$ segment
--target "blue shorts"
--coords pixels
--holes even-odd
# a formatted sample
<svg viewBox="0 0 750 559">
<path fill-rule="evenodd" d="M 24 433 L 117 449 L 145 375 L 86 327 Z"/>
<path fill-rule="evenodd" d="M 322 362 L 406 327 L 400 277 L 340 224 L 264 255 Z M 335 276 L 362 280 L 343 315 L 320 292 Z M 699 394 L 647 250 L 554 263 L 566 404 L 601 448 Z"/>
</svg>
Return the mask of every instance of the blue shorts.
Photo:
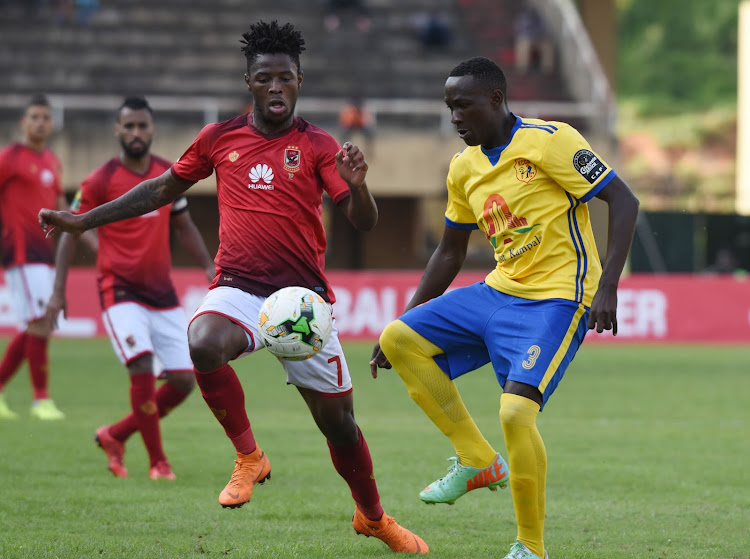
<svg viewBox="0 0 750 559">
<path fill-rule="evenodd" d="M 589 309 L 572 301 L 561 299 L 531 300 L 507 295 L 481 282 L 473 285 L 453 290 L 406 312 L 400 319 L 416 332 L 444 351 L 433 359 L 452 380 L 491 361 L 501 387 L 508 380 L 527 384 L 538 388 L 542 395 L 544 405 L 559 383 L 567 367 L 579 348 L 586 334 Z"/>
</svg>

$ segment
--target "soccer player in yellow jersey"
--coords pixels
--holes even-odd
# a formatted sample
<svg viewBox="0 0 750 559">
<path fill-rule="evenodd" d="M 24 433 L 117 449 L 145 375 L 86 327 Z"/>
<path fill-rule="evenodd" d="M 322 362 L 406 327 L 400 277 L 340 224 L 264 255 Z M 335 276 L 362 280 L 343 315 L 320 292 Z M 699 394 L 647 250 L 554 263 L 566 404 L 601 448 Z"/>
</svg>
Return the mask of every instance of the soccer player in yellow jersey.
<svg viewBox="0 0 750 559">
<path fill-rule="evenodd" d="M 448 474 L 422 490 L 419 498 L 428 503 L 451 503 L 470 490 L 485 487 L 495 490 L 510 483 L 517 523 L 517 537 L 506 559 L 547 558 L 543 538 L 547 460 L 544 444 L 536 425 L 536 417 L 557 386 L 589 329 L 617 331 L 617 287 L 633 237 L 639 202 L 628 187 L 575 129 L 564 123 L 520 118 L 508 110 L 505 76 L 500 67 L 487 58 L 473 58 L 456 65 L 445 84 L 445 100 L 457 131 L 468 147 L 452 159 L 447 179 L 448 197 L 444 233 L 403 316 L 387 326 L 374 350 L 370 368 L 375 378 L 379 367 L 396 368 L 411 396 L 454 445 L 456 454 Z M 508 453 L 507 464 L 482 435 L 462 401 L 452 380 L 491 361 L 502 390 L 499 413 Z M 495 251 L 497 266 L 483 282 L 444 294 L 464 262 L 471 230 L 480 228 Z M 595 196 L 608 204 L 609 230 L 606 261 L 603 270 L 598 257 L 586 203 Z"/>
</svg>

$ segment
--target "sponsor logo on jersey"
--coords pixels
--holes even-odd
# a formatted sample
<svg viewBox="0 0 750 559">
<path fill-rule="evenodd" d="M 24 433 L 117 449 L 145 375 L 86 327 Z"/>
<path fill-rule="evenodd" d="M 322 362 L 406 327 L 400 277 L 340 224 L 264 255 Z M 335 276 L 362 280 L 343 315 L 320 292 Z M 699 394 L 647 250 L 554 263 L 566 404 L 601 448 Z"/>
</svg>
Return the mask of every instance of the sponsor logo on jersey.
<svg viewBox="0 0 750 559">
<path fill-rule="evenodd" d="M 487 239 L 488 239 L 494 248 L 498 248 L 498 237 L 503 236 L 503 244 L 507 244 L 513 241 L 508 235 L 514 228 L 518 232 L 529 232 L 534 226 L 527 228 L 528 224 L 526 218 L 513 214 L 510 210 L 507 203 L 503 197 L 498 194 L 493 194 L 485 200 L 482 218 Z"/>
<path fill-rule="evenodd" d="M 236 151 L 234 151 L 228 155 L 228 160 L 229 158 L 230 162 L 236 162 L 239 157 L 239 153 Z"/>
<path fill-rule="evenodd" d="M 573 158 L 573 163 L 574 167 L 590 184 L 594 184 L 608 169 L 606 165 L 591 151 L 587 149 L 582 149 L 577 151 Z"/>
<path fill-rule="evenodd" d="M 292 174 L 296 172 L 300 169 L 301 159 L 301 150 L 296 146 L 290 146 L 285 149 L 284 154 L 284 163 L 283 167 L 287 172 Z"/>
<path fill-rule="evenodd" d="M 537 167 L 527 159 L 520 158 L 515 160 L 514 164 L 517 180 L 528 184 L 537 174 Z"/>
<path fill-rule="evenodd" d="M 43 169 L 40 174 L 40 178 L 42 183 L 45 187 L 49 187 L 53 185 L 54 179 L 54 174 L 51 170 L 47 169 Z"/>
<path fill-rule="evenodd" d="M 266 164 L 258 164 L 250 170 L 249 176 L 252 182 L 248 186 L 249 189 L 258 190 L 274 190 L 274 186 L 270 184 L 274 177 L 274 173 L 271 167 Z"/>
</svg>

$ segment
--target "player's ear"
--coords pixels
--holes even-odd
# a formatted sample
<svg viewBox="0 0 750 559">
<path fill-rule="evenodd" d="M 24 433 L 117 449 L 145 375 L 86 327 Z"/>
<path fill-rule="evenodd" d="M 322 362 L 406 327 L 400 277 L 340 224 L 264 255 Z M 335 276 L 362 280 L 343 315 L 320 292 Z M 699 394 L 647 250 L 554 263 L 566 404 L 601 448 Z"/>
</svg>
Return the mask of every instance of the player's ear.
<svg viewBox="0 0 750 559">
<path fill-rule="evenodd" d="M 251 90 L 251 86 L 250 77 L 246 72 L 244 75 L 244 80 L 248 88 L 248 90 Z"/>
<path fill-rule="evenodd" d="M 304 75 L 303 71 L 299 70 L 298 73 L 298 88 L 302 88 L 301 87 L 303 81 Z"/>
<path fill-rule="evenodd" d="M 497 108 L 502 106 L 505 102 L 505 97 L 500 89 L 496 89 L 491 92 L 490 96 L 490 100 L 493 108 Z"/>
</svg>

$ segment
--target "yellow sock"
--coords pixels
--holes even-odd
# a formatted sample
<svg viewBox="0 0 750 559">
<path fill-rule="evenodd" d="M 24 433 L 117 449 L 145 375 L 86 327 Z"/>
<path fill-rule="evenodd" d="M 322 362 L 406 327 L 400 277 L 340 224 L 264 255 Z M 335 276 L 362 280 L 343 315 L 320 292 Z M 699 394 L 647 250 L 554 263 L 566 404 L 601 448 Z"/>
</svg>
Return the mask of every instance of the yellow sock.
<svg viewBox="0 0 750 559">
<path fill-rule="evenodd" d="M 481 433 L 466 408 L 454 383 L 439 367 L 431 357 L 444 352 L 428 340 L 418 334 L 403 322 L 397 320 L 388 325 L 380 337 L 381 348 L 405 384 L 412 398 L 451 441 L 462 464 L 479 468 L 488 467 L 495 460 L 496 452 Z"/>
<path fill-rule="evenodd" d="M 539 557 L 544 558 L 544 545 L 543 538 L 545 511 L 545 502 L 547 459 L 545 446 L 536 425 L 536 418 L 539 412 L 539 406 L 531 400 L 517 395 L 504 393 L 501 397 L 500 417 L 508 453 L 508 463 L 511 489 L 518 529 L 517 539 Z"/>
</svg>

